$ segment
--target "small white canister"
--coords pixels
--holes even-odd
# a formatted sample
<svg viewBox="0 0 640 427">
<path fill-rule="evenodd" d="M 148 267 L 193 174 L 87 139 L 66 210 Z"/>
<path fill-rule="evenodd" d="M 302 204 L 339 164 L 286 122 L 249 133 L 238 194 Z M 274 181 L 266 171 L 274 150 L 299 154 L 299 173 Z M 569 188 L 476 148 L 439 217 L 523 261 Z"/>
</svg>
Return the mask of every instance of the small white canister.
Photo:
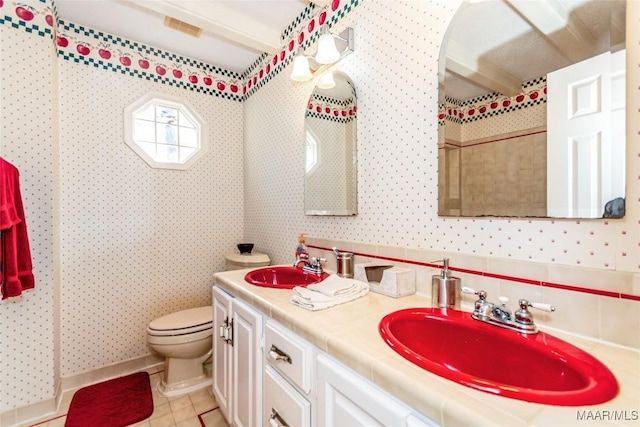
<svg viewBox="0 0 640 427">
<path fill-rule="evenodd" d="M 255 252 L 243 254 L 236 252 L 225 255 L 226 267 L 226 271 L 233 270 L 262 267 L 270 265 L 270 260 L 269 256 L 263 253 Z"/>
</svg>

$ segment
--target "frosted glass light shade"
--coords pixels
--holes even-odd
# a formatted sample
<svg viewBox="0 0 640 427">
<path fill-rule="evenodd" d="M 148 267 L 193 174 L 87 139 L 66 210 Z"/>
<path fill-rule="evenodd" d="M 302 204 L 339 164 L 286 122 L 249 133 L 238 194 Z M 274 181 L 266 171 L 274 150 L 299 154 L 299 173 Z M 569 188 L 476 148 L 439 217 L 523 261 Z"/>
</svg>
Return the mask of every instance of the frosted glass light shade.
<svg viewBox="0 0 640 427">
<path fill-rule="evenodd" d="M 315 59 L 318 63 L 323 64 L 332 64 L 340 59 L 340 54 L 337 49 L 333 35 L 329 33 L 325 33 L 320 36 L 318 43 L 318 50 Z"/>
<path fill-rule="evenodd" d="M 318 87 L 321 89 L 330 89 L 334 87 L 335 87 L 335 82 L 332 71 L 328 71 L 321 77 L 318 83 Z"/>
<path fill-rule="evenodd" d="M 293 68 L 290 78 L 295 81 L 309 81 L 312 77 L 311 71 L 310 71 L 308 59 L 302 54 L 298 53 L 294 59 Z"/>
</svg>

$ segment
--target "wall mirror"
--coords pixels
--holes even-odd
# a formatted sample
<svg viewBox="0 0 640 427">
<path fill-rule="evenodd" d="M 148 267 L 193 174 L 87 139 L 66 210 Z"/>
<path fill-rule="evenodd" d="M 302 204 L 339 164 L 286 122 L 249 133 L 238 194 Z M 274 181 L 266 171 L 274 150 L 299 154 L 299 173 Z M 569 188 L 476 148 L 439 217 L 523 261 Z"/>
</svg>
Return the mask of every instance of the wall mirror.
<svg viewBox="0 0 640 427">
<path fill-rule="evenodd" d="M 324 76 L 311 95 L 306 109 L 304 142 L 305 152 L 304 208 L 306 215 L 352 216 L 357 214 L 356 134 L 357 112 L 355 87 L 349 77 L 342 72 L 333 72 L 333 82 Z"/>
<path fill-rule="evenodd" d="M 507 0 L 465 0 L 451 22 L 443 41 L 439 64 L 438 215 L 443 216 L 484 216 L 582 218 L 621 218 L 624 214 L 625 178 L 625 38 L 626 4 L 624 0 L 529 1 Z"/>
</svg>

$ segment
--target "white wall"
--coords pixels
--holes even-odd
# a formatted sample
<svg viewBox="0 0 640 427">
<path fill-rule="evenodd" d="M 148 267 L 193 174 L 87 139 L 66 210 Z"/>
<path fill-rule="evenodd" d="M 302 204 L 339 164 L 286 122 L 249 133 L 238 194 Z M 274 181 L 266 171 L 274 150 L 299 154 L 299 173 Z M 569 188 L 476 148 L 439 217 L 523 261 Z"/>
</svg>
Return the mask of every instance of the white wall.
<svg viewBox="0 0 640 427">
<path fill-rule="evenodd" d="M 65 377 L 148 354 L 145 330 L 150 320 L 181 309 L 210 304 L 213 273 L 224 270 L 224 254 L 234 249 L 243 236 L 242 103 L 102 70 L 69 61 L 61 61 L 59 73 L 61 201 L 60 205 L 61 219 L 61 376 Z M 123 112 L 125 107 L 151 91 L 169 94 L 187 101 L 209 125 L 209 151 L 187 171 L 152 169 L 124 143 Z"/>
<path fill-rule="evenodd" d="M 54 394 L 56 369 L 54 333 L 54 302 L 55 295 L 53 247 L 54 161 L 56 153 L 54 110 L 55 91 L 52 82 L 52 69 L 55 59 L 50 39 L 38 37 L 0 25 L 1 71 L 0 154 L 19 169 L 22 195 L 32 254 L 36 288 L 19 297 L 3 300 L 0 304 L 0 411 L 49 398 Z"/>
<path fill-rule="evenodd" d="M 0 25 L 2 56 L 2 156 L 19 167 L 36 281 L 35 289 L 0 303 L 0 424 L 14 424 L 17 408 L 33 405 L 19 415 L 42 414 L 55 407 L 56 388 L 61 379 L 148 355 L 146 328 L 151 319 L 185 308 L 210 304 L 214 272 L 224 270 L 224 257 L 243 237 L 243 105 L 231 96 L 214 96 L 205 87 L 141 78 L 139 72 L 125 73 L 98 64 L 97 54 L 87 62 L 76 54 L 73 43 L 63 57 L 55 54 L 51 33 L 26 32 L 24 28 L 47 28 L 43 14 L 37 13 L 35 19 L 18 26 Z M 209 152 L 187 171 L 152 169 L 124 143 L 123 108 L 150 91 L 181 97 L 191 104 L 209 125 Z M 35 10 L 48 7 L 34 0 Z"/>
</svg>

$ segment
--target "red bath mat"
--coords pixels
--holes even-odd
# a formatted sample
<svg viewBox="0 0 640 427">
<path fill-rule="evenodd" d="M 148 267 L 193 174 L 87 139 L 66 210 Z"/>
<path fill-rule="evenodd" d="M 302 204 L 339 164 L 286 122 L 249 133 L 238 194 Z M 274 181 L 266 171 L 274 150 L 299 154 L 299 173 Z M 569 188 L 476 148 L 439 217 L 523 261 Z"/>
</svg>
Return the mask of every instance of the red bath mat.
<svg viewBox="0 0 640 427">
<path fill-rule="evenodd" d="M 130 375 L 110 380 L 80 389 L 73 396 L 66 420 L 65 427 L 124 427 L 138 422 L 150 417 L 153 412 L 153 402 L 149 376 L 147 372 L 139 372 Z"/>
</svg>

